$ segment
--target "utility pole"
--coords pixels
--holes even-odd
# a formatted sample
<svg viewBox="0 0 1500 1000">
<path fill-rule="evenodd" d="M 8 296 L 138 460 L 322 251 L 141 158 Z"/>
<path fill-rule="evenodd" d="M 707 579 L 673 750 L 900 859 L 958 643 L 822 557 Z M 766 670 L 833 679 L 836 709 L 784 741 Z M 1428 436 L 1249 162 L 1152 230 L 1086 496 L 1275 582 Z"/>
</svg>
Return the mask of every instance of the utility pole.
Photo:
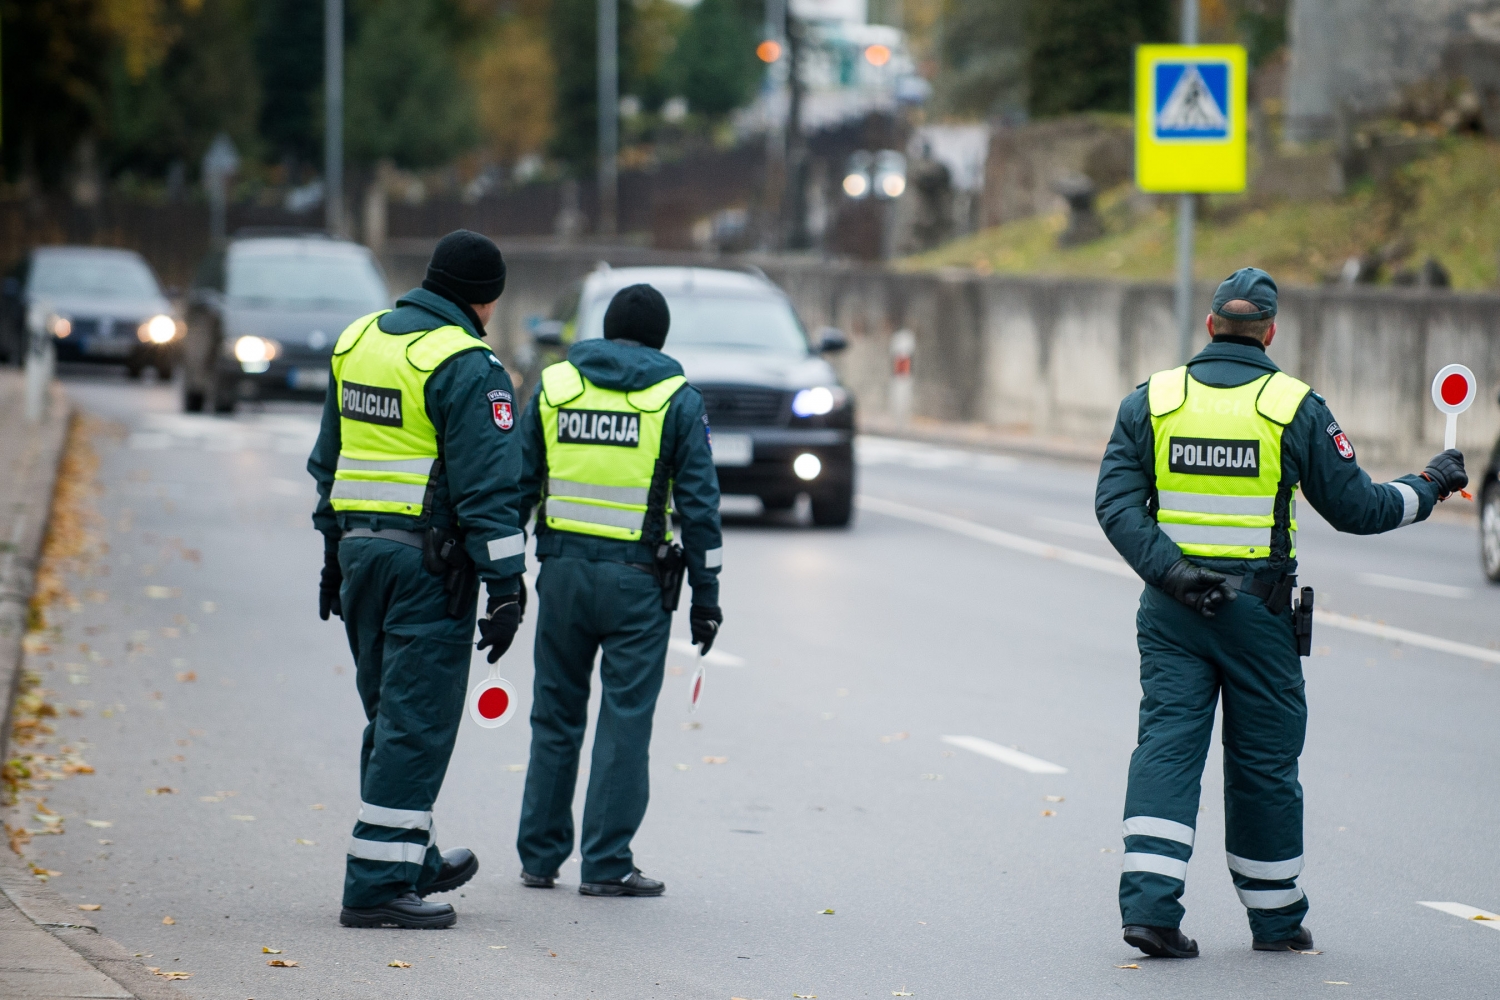
<svg viewBox="0 0 1500 1000">
<path fill-rule="evenodd" d="M 343 34 L 343 0 L 325 0 L 325 141 L 324 188 L 327 232 L 332 237 L 344 236 L 343 189 L 343 105 L 344 101 L 343 72 L 344 41 Z"/>
<path fill-rule="evenodd" d="M 1176 312 L 1179 330 L 1179 358 L 1184 363 L 1192 356 L 1193 330 L 1195 323 L 1193 312 L 1195 194 L 1185 193 L 1179 195 L 1178 216 Z M 1198 41 L 1198 0 L 1182 0 L 1181 17 L 1181 42 L 1185 45 L 1196 45 Z"/>
<path fill-rule="evenodd" d="M 597 235 L 608 238 L 615 236 L 618 228 L 617 201 L 618 192 L 619 98 L 618 43 L 618 0 L 598 0 L 597 26 L 598 102 L 598 191 L 599 213 Z"/>
<path fill-rule="evenodd" d="M 763 249 L 773 251 L 781 248 L 781 218 L 786 172 L 786 133 L 776 120 L 782 109 L 784 67 L 788 61 L 787 42 L 787 0 L 766 0 L 763 45 L 769 44 L 767 55 L 774 54 L 775 59 L 767 59 L 767 84 L 765 98 L 766 120 L 766 161 L 763 215 L 764 232 L 761 239 Z"/>
</svg>

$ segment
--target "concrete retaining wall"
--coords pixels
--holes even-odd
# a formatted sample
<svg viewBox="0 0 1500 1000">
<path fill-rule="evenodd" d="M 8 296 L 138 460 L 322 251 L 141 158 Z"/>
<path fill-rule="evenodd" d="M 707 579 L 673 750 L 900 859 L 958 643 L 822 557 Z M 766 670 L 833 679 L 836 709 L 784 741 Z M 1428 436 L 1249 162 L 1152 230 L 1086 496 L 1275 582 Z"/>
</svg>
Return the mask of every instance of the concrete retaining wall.
<svg viewBox="0 0 1500 1000">
<path fill-rule="evenodd" d="M 1031 277 L 980 276 L 970 272 L 906 274 L 870 267 L 755 259 L 790 294 L 807 326 L 837 325 L 848 333 L 851 347 L 835 361 L 866 415 L 888 415 L 891 334 L 905 327 L 915 332 L 914 412 L 921 417 L 985 424 L 1022 434 L 1101 440 L 1108 436 L 1120 399 L 1155 371 L 1177 363 L 1172 291 L 1169 286 Z M 1460 361 L 1476 372 L 1481 394 L 1460 423 L 1459 441 L 1475 465 L 1500 433 L 1500 296 L 1444 293 L 1418 289 L 1287 289 L 1282 293 L 1278 335 L 1269 353 L 1287 371 L 1310 382 L 1326 399 L 1366 462 L 1410 465 L 1442 447 L 1443 420 L 1428 398 L 1430 381 L 1441 365 Z M 571 249 L 502 244 L 510 268 L 506 293 L 492 328 L 498 351 L 525 363 L 530 344 L 523 328 L 528 315 L 546 314 L 555 298 L 605 257 L 615 265 L 680 262 L 735 267 L 732 261 L 638 251 Z M 416 283 L 429 247 L 411 244 L 386 257 L 394 284 Z M 1196 313 L 1207 315 L 1212 287 L 1203 286 Z"/>
</svg>

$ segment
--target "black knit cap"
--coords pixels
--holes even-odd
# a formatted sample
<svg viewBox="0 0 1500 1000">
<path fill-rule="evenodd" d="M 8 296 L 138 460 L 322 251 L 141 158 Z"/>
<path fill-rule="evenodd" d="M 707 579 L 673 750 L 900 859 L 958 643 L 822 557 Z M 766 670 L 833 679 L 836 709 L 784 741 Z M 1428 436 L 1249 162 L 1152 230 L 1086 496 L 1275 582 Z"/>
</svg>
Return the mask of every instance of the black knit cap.
<svg viewBox="0 0 1500 1000">
<path fill-rule="evenodd" d="M 615 294 L 605 314 L 603 324 L 605 339 L 628 339 L 656 349 L 661 349 L 665 342 L 670 325 L 670 313 L 666 301 L 660 292 L 648 284 L 635 284 L 622 289 Z"/>
<path fill-rule="evenodd" d="M 441 239 L 433 251 L 422 287 L 465 304 L 486 304 L 499 298 L 505 286 L 506 266 L 500 251 L 493 241 L 478 233 L 462 229 L 451 233 Z"/>
</svg>

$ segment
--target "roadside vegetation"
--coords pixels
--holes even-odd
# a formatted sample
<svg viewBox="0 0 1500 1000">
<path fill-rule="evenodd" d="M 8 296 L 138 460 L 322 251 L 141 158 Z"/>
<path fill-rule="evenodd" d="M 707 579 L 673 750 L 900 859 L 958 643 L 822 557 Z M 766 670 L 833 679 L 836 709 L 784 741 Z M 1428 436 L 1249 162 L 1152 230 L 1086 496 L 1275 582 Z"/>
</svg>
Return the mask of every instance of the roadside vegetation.
<svg viewBox="0 0 1500 1000">
<path fill-rule="evenodd" d="M 1343 197 L 1307 202 L 1257 202 L 1251 195 L 1208 197 L 1195 234 L 1195 275 L 1208 282 L 1249 264 L 1264 268 L 1288 285 L 1317 285 L 1336 281 L 1351 256 L 1378 263 L 1371 275 L 1377 283 L 1393 283 L 1415 274 L 1429 257 L 1440 263 L 1458 291 L 1495 288 L 1500 271 L 1500 143 L 1468 135 L 1443 138 L 1430 154 L 1399 169 L 1384 184 L 1358 183 Z M 1141 195 L 1128 183 L 1102 194 L 1097 205 L 1106 235 L 1081 247 L 1059 248 L 1058 237 L 1068 223 L 1065 211 L 1029 218 L 985 230 L 902 262 L 903 268 L 917 270 L 956 266 L 1009 274 L 1023 273 L 1149 281 L 1170 281 L 1175 271 L 1175 200 Z"/>
</svg>

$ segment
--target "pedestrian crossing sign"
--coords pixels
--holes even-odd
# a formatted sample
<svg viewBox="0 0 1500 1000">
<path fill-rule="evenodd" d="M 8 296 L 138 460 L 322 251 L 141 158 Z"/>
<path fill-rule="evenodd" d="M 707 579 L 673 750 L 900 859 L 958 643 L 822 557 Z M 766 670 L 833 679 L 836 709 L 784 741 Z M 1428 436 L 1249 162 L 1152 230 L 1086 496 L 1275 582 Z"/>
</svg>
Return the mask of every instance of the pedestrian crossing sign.
<svg viewBox="0 0 1500 1000">
<path fill-rule="evenodd" d="M 1246 185 L 1247 62 L 1243 47 L 1235 45 L 1144 45 L 1136 49 L 1136 179 L 1141 191 L 1168 193 L 1243 192 Z"/>
</svg>

